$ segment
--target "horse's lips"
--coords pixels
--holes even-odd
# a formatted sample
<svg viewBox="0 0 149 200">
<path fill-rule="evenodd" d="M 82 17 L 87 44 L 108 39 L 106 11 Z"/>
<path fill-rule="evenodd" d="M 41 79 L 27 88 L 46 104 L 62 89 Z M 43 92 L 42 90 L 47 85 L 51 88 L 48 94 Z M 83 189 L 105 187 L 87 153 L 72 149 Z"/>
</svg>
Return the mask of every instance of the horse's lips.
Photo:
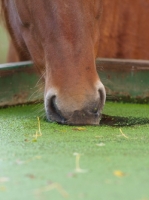
<svg viewBox="0 0 149 200">
<path fill-rule="evenodd" d="M 57 123 L 71 125 L 99 125 L 101 116 L 101 111 L 99 108 L 99 104 L 97 104 L 93 107 L 97 109 L 92 110 L 90 109 L 90 105 L 89 105 L 83 109 L 79 110 L 74 110 L 73 112 L 69 112 L 61 111 L 58 107 L 56 100 L 56 96 L 52 96 L 51 98 L 47 98 L 46 101 L 46 107 L 45 105 L 47 117 L 48 121 L 56 121 Z"/>
<path fill-rule="evenodd" d="M 102 115 L 98 112 L 96 113 L 92 113 L 88 111 L 86 111 L 86 109 L 80 111 L 78 110 L 74 111 L 72 114 L 68 114 L 67 112 L 67 119 L 64 114 L 64 117 L 61 112 L 58 108 L 57 106 L 55 96 L 52 100 L 51 104 L 52 104 L 51 108 L 48 110 L 47 111 L 47 117 L 49 121 L 56 121 L 57 123 L 71 125 L 99 125 L 100 121 L 100 115 Z"/>
<path fill-rule="evenodd" d="M 84 110 L 78 111 L 79 110 L 74 111 L 74 112 L 67 121 L 67 124 L 72 125 L 99 125 L 100 121 L 100 113 L 98 113 L 94 114 L 90 112 L 85 109 Z"/>
</svg>

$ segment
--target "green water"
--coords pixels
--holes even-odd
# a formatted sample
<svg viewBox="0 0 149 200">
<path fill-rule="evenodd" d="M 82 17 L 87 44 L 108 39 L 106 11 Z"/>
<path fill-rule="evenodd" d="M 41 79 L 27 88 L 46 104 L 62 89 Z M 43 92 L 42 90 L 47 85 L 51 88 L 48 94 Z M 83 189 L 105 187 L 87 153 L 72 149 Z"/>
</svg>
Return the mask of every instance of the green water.
<svg viewBox="0 0 149 200">
<path fill-rule="evenodd" d="M 112 127 L 108 126 L 96 127 L 88 126 L 80 128 L 69 126 L 63 126 L 52 123 L 48 123 L 41 119 L 40 121 L 42 136 L 36 138 L 33 137 L 38 129 L 37 116 L 42 115 L 42 106 L 33 105 L 31 106 L 23 106 L 6 109 L 0 109 L 0 200 L 41 200 L 59 200 L 64 199 L 77 200 L 81 199 L 88 200 L 145 200 L 149 199 L 149 124 L 143 125 L 137 125 L 129 127 L 121 127 L 121 133 L 119 127 Z M 122 104 L 107 102 L 104 113 L 113 115 L 141 117 L 149 117 L 149 105 Z M 76 170 L 76 154 L 73 153 L 79 153 L 81 156 L 79 161 L 80 167 L 83 171 L 79 174 Z"/>
</svg>

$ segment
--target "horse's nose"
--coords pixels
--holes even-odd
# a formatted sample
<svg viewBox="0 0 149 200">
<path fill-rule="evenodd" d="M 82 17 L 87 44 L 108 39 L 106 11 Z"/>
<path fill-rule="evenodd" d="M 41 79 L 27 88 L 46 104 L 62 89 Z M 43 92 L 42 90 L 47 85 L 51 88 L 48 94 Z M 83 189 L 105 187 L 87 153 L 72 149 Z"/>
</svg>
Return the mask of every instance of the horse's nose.
<svg viewBox="0 0 149 200">
<path fill-rule="evenodd" d="M 98 95 L 96 95 L 96 98 L 91 98 L 87 99 L 82 103 L 76 103 L 78 99 L 75 99 L 76 101 L 67 102 L 69 98 L 60 98 L 58 93 L 54 91 L 50 90 L 45 97 L 45 107 L 47 118 L 50 121 L 55 121 L 62 124 L 77 125 L 95 125 L 99 124 L 101 115 L 102 109 L 105 103 L 106 96 L 104 86 L 100 84 L 100 86 L 98 89 Z M 60 103 L 64 101 L 66 101 L 64 103 Z"/>
</svg>

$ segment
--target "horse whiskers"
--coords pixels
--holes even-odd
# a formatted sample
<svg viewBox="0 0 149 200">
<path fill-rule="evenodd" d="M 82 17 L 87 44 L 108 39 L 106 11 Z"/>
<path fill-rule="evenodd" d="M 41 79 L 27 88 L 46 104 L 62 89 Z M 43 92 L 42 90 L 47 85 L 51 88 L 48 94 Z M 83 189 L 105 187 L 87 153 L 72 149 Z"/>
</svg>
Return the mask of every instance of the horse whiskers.
<svg viewBox="0 0 149 200">
<path fill-rule="evenodd" d="M 40 86 L 39 83 L 37 87 L 37 85 L 33 88 L 37 88 L 37 90 L 36 90 L 30 95 L 29 100 L 30 100 L 34 97 L 35 98 L 36 96 L 36 99 L 42 99 L 41 93 L 42 95 L 43 91 L 43 85 L 41 84 Z"/>
<path fill-rule="evenodd" d="M 34 98 L 33 97 L 37 99 L 40 99 L 38 98 L 42 99 L 42 98 L 41 94 L 43 93 L 43 89 L 44 85 L 42 81 L 41 81 L 43 77 L 45 74 L 45 72 L 44 72 L 37 82 L 34 88 L 37 88 L 37 90 L 33 92 L 29 98 L 30 99 Z M 35 105 L 32 109 L 35 114 L 38 115 L 43 118 L 45 117 L 45 112 L 44 108 L 43 103 L 39 104 L 40 103 L 36 104 Z"/>
<path fill-rule="evenodd" d="M 29 100 L 33 97 L 37 97 L 37 98 L 42 95 L 38 95 L 42 93 L 43 93 L 44 87 L 44 85 L 42 81 L 41 81 L 44 75 L 43 73 L 42 75 L 38 81 L 37 82 L 35 86 L 33 87 L 36 88 L 37 88 L 37 90 L 33 92 L 29 98 Z"/>
<path fill-rule="evenodd" d="M 35 86 L 36 88 L 39 84 L 43 84 L 43 81 L 42 80 L 45 75 L 46 72 L 44 72 L 40 77 Z M 41 81 L 42 81 L 42 82 L 41 83 Z"/>
<path fill-rule="evenodd" d="M 46 117 L 45 116 L 45 112 L 43 104 L 35 104 L 33 108 L 32 109 L 33 113 L 36 115 L 41 117 L 42 118 Z"/>
<path fill-rule="evenodd" d="M 35 98 L 33 99 L 39 99 L 35 101 L 38 102 L 41 100 L 42 100 L 42 99 L 41 95 L 39 95 L 41 92 L 40 93 L 38 89 L 37 91 L 33 92 L 30 96 L 28 100 L 29 102 L 32 101 L 33 97 Z"/>
</svg>

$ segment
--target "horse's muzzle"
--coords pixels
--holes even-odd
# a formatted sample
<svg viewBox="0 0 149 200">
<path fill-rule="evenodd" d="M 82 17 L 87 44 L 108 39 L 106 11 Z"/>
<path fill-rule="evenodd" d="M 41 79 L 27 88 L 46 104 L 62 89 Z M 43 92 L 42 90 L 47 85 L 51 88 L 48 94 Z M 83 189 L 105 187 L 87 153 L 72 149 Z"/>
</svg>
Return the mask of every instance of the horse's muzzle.
<svg viewBox="0 0 149 200">
<path fill-rule="evenodd" d="M 56 94 L 53 94 L 51 93 L 45 97 L 45 106 L 46 114 L 48 121 L 53 121 L 57 122 L 61 124 L 76 125 L 99 125 L 101 117 L 101 113 L 104 105 L 106 96 L 104 87 L 103 87 L 98 90 L 99 94 L 99 96 L 96 100 L 90 101 L 84 104 L 84 107 L 81 109 L 77 109 L 77 108 L 73 111 L 69 112 L 66 108 L 67 111 L 59 109 L 59 106 L 56 100 L 57 100 L 57 98 Z"/>
</svg>

